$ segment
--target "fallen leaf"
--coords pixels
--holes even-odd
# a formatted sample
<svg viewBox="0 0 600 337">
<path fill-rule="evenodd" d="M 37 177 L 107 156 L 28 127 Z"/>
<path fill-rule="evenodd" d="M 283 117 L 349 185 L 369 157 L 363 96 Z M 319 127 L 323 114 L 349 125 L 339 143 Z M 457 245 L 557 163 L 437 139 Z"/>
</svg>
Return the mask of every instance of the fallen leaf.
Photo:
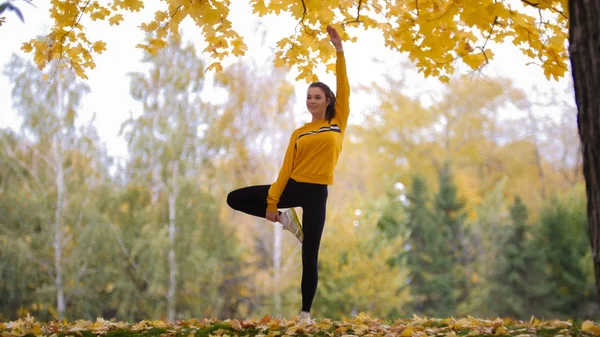
<svg viewBox="0 0 600 337">
<path fill-rule="evenodd" d="M 264 324 L 269 322 L 273 319 L 272 318 L 270 315 L 266 314 L 266 315 L 262 317 L 259 323 L 262 324 Z"/>
<path fill-rule="evenodd" d="M 592 331 L 595 325 L 594 325 L 593 321 L 587 320 L 586 321 L 582 323 L 581 331 Z"/>
<path fill-rule="evenodd" d="M 236 319 L 234 319 L 229 321 L 230 325 L 231 323 L 232 328 L 236 330 L 241 331 L 243 330 L 241 323 Z"/>
</svg>

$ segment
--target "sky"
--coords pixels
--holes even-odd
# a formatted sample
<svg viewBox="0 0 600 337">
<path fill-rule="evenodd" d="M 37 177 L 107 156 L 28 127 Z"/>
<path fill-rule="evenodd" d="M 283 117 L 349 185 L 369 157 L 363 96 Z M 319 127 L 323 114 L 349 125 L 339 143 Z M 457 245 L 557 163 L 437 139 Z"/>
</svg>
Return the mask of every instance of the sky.
<svg viewBox="0 0 600 337">
<path fill-rule="evenodd" d="M 138 116 L 141 112 L 141 105 L 131 98 L 129 88 L 130 83 L 127 74 L 131 72 L 143 72 L 147 67 L 140 62 L 143 53 L 134 46 L 143 41 L 143 33 L 137 26 L 152 17 L 156 9 L 162 9 L 161 2 L 147 0 L 145 9 L 138 13 L 128 14 L 120 26 L 110 26 L 105 23 L 85 23 L 90 40 L 101 39 L 107 43 L 107 50 L 101 55 L 95 56 L 96 68 L 88 71 L 89 79 L 85 81 L 91 87 L 91 93 L 85 96 L 78 117 L 79 124 L 87 123 L 95 115 L 94 123 L 102 140 L 105 144 L 109 155 L 118 158 L 127 158 L 126 142 L 118 134 L 121 123 L 131 115 Z M 48 1 L 34 1 L 35 7 L 20 1 L 14 1 L 25 17 L 24 24 L 12 13 L 4 13 L 8 21 L 0 29 L 0 110 L 0 128 L 7 127 L 18 130 L 22 119 L 13 108 L 11 95 L 12 85 L 3 72 L 13 53 L 32 61 L 32 55 L 23 53 L 20 49 L 22 43 L 38 35 L 46 35 L 52 23 L 48 14 Z M 399 64 L 407 57 L 384 48 L 382 37 L 373 31 L 359 33 L 357 42 L 344 44 L 350 83 L 353 88 L 382 80 L 384 75 L 400 76 Z M 230 19 L 234 28 L 243 36 L 248 48 L 246 59 L 251 59 L 259 65 L 268 65 L 272 60 L 277 40 L 293 32 L 297 23 L 285 17 L 273 17 L 253 19 L 247 0 L 232 0 Z M 494 50 L 495 60 L 483 70 L 487 76 L 502 75 L 512 78 L 517 86 L 529 93 L 534 86 L 542 91 L 557 90 L 565 101 L 573 102 L 572 93 L 567 90 L 572 80 L 569 73 L 560 82 L 548 81 L 539 67 L 526 64 L 531 61 L 520 55 L 516 48 L 500 46 Z M 304 97 L 307 85 L 304 81 L 294 82 L 295 74 L 291 72 L 287 79 L 296 85 L 296 102 L 294 112 L 296 126 L 311 119 L 304 105 Z M 443 85 L 433 79 L 425 79 L 420 75 L 412 74 L 408 80 L 411 85 L 406 94 L 417 94 L 429 91 L 433 93 L 442 91 Z M 367 95 L 353 93 L 351 97 L 352 116 L 351 123 L 360 123 L 362 112 L 369 111 L 377 101 Z M 193 42 L 199 52 L 205 47 L 199 29 L 188 19 L 182 26 L 183 39 Z M 319 79 L 335 87 L 335 78 L 321 69 L 317 73 Z M 504 118 L 518 118 L 522 112 L 507 109 Z M 558 114 L 556 110 L 546 108 L 535 110 L 539 114 Z M 222 100 L 227 98 L 206 92 L 206 99 Z M 257 25 L 267 28 L 265 36 L 257 33 Z M 209 84 L 213 73 L 208 73 Z"/>
</svg>

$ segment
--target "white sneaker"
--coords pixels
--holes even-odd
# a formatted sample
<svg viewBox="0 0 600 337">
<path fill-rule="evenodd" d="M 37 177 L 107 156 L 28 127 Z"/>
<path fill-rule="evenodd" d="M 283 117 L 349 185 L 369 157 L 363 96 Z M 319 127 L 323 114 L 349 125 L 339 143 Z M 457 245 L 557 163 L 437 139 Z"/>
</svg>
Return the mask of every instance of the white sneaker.
<svg viewBox="0 0 600 337">
<path fill-rule="evenodd" d="M 311 324 L 315 322 L 311 319 L 310 314 L 309 312 L 302 311 L 299 316 L 299 322 L 303 324 Z"/>
<path fill-rule="evenodd" d="M 281 213 L 280 222 L 283 226 L 283 228 L 289 231 L 302 243 L 304 236 L 302 227 L 300 221 L 296 212 L 293 208 L 291 208 Z"/>
</svg>

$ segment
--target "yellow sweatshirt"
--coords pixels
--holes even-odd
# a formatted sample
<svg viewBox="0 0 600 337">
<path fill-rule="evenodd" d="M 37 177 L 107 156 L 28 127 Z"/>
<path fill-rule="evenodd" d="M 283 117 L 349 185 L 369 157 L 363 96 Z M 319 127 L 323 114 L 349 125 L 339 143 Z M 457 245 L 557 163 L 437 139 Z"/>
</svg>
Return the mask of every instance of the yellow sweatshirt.
<svg viewBox="0 0 600 337">
<path fill-rule="evenodd" d="M 267 212 L 277 212 L 277 205 L 281 195 L 287 183 L 290 178 L 299 182 L 332 185 L 334 171 L 341 150 L 349 113 L 349 99 L 350 89 L 347 76 L 345 60 L 343 51 L 338 51 L 336 57 L 336 80 L 337 84 L 336 95 L 335 117 L 329 123 L 326 119 L 304 124 L 292 133 L 277 180 L 272 184 L 268 192 L 267 203 Z"/>
</svg>

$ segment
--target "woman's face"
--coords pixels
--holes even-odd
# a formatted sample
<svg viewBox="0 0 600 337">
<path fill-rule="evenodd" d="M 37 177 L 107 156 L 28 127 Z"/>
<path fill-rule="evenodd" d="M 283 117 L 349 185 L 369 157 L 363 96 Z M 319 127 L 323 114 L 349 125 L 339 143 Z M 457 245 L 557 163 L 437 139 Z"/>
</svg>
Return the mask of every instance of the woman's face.
<svg viewBox="0 0 600 337">
<path fill-rule="evenodd" d="M 309 111 L 312 115 L 321 119 L 325 117 L 325 112 L 330 100 L 325 94 L 325 93 L 321 88 L 317 87 L 309 87 L 307 94 L 306 104 Z"/>
</svg>

